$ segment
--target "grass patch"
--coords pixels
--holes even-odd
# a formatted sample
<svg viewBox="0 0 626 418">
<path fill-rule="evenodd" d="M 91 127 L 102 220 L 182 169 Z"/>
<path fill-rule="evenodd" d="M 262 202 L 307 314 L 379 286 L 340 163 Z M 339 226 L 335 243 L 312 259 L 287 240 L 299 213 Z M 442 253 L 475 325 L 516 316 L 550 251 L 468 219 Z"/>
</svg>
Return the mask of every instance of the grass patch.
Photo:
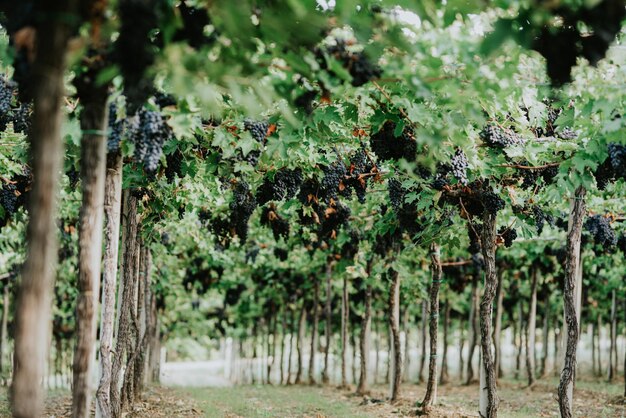
<svg viewBox="0 0 626 418">
<path fill-rule="evenodd" d="M 203 410 L 207 418 L 220 418 L 231 415 L 255 418 L 278 417 L 318 416 L 355 418 L 368 416 L 344 395 L 331 393 L 333 389 L 308 386 L 283 386 L 243 386 L 231 388 L 204 388 L 182 389 L 180 394 L 191 396 Z"/>
</svg>

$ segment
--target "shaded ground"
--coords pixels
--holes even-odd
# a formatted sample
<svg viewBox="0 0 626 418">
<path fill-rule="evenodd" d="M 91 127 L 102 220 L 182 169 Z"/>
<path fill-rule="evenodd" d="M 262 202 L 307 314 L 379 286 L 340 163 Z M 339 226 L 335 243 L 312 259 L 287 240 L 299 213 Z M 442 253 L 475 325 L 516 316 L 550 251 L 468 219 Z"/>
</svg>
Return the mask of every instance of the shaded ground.
<svg viewBox="0 0 626 418">
<path fill-rule="evenodd" d="M 189 389 L 179 389 L 180 396 L 191 396 L 207 417 L 215 418 L 222 417 L 234 418 L 239 417 L 311 417 L 315 418 L 330 417 L 396 417 L 415 416 L 417 409 L 413 404 L 424 396 L 424 386 L 404 385 L 401 400 L 393 406 L 383 401 L 387 393 L 386 387 L 376 386 L 369 398 L 357 397 L 348 391 L 330 387 L 293 386 L 287 387 L 247 386 L 233 388 Z M 499 417 L 523 418 L 559 416 L 556 398 L 556 379 L 546 379 L 531 388 L 525 388 L 521 382 L 503 381 L 498 385 L 501 400 Z M 610 385 L 603 382 L 582 381 L 578 384 L 575 397 L 574 417 L 625 417 L 626 411 L 621 396 L 623 389 L 622 384 Z M 469 387 L 450 384 L 439 388 L 439 404 L 429 416 L 437 418 L 478 417 L 478 387 L 474 385 Z"/>
<path fill-rule="evenodd" d="M 170 417 L 193 418 L 199 417 L 218 418 L 261 418 L 270 417 L 331 418 L 378 418 L 415 416 L 417 409 L 413 404 L 424 395 L 424 386 L 403 384 L 401 400 L 393 406 L 383 401 L 387 392 L 386 386 L 376 386 L 369 397 L 357 397 L 349 391 L 332 387 L 302 386 L 246 386 L 226 388 L 187 388 L 171 389 L 159 387 L 152 387 L 146 390 L 145 395 L 125 417 L 132 418 L 161 418 Z M 542 380 L 531 388 L 525 388 L 521 382 L 506 380 L 499 382 L 500 405 L 499 416 L 505 418 L 559 417 L 556 400 L 556 378 Z M 626 417 L 626 410 L 622 396 L 623 384 L 608 385 L 604 382 L 582 381 L 577 384 L 574 417 Z M 478 417 L 477 386 L 462 386 L 450 384 L 439 388 L 439 403 L 428 416 L 438 418 Z M 68 392 L 51 392 L 46 402 L 45 418 L 69 417 L 71 403 Z M 5 391 L 0 392 L 0 417 L 9 417 Z"/>
</svg>

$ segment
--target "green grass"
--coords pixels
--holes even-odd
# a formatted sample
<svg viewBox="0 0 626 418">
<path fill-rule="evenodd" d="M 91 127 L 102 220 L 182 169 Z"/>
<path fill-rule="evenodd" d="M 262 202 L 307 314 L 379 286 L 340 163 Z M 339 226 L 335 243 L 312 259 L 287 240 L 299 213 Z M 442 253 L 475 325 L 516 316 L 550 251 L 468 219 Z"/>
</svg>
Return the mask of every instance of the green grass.
<svg viewBox="0 0 626 418">
<path fill-rule="evenodd" d="M 242 386 L 233 388 L 216 388 L 180 389 L 181 394 L 191 396 L 208 418 L 222 418 L 230 413 L 248 418 L 316 416 L 354 418 L 367 416 L 358 407 L 337 395 L 333 397 L 331 388 L 325 388 L 302 386 L 279 387 L 265 386 Z"/>
</svg>

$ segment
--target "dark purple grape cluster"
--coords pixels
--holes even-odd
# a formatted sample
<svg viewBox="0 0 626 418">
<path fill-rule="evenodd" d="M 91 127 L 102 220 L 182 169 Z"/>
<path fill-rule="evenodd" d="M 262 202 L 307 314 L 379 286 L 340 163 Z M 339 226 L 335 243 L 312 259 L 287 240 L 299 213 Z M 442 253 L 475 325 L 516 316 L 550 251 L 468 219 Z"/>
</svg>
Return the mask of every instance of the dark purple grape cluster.
<svg viewBox="0 0 626 418">
<path fill-rule="evenodd" d="M 468 251 L 472 254 L 479 253 L 481 250 L 481 235 L 483 224 L 476 222 L 472 223 L 468 222 L 467 226 L 469 242 Z"/>
<path fill-rule="evenodd" d="M 460 184 L 465 185 L 469 183 L 467 176 L 468 160 L 464 152 L 460 148 L 456 148 L 455 153 L 450 160 L 451 171 L 454 177 L 458 180 Z"/>
<path fill-rule="evenodd" d="M 380 161 L 394 160 L 398 160 L 403 158 L 408 161 L 416 161 L 417 143 L 413 131 L 410 127 L 404 127 L 401 134 L 396 137 L 395 133 L 397 125 L 391 121 L 387 121 L 379 131 L 371 135 L 370 140 L 371 149 Z"/>
<path fill-rule="evenodd" d="M 322 167 L 323 175 L 320 185 L 320 197 L 322 197 L 326 200 L 332 199 L 336 199 L 339 192 L 340 192 L 340 188 L 344 187 L 343 181 L 345 180 L 348 174 L 348 169 L 341 159 L 331 164 Z"/>
<path fill-rule="evenodd" d="M 608 158 L 600 164 L 594 173 L 594 177 L 596 178 L 597 185 L 600 190 L 604 190 L 607 185 L 620 178 L 626 179 L 626 146 L 616 143 L 609 143 L 607 147 L 608 151 Z"/>
<path fill-rule="evenodd" d="M 265 226 L 269 226 L 272 230 L 273 234 L 275 240 L 279 240 L 281 236 L 286 240 L 287 240 L 289 236 L 290 228 L 288 221 L 281 217 L 277 212 L 276 208 L 273 204 L 268 207 L 264 207 L 262 211 L 260 220 L 261 224 Z"/>
<path fill-rule="evenodd" d="M 75 189 L 77 184 L 80 179 L 80 174 L 76 168 L 72 165 L 68 171 L 66 173 L 67 178 L 68 176 L 69 184 L 71 189 Z"/>
<path fill-rule="evenodd" d="M 0 190 L 0 204 L 4 209 L 5 213 L 5 217 L 9 217 L 17 211 L 18 205 L 18 197 L 16 193 L 17 189 L 16 185 L 11 183 L 5 183 Z"/>
<path fill-rule="evenodd" d="M 318 196 L 320 189 L 319 181 L 315 178 L 311 178 L 304 180 L 300 187 L 300 190 L 298 194 L 298 199 L 302 205 L 309 205 L 313 203 L 317 203 L 319 200 Z"/>
<path fill-rule="evenodd" d="M 340 252 L 342 258 L 348 260 L 353 259 L 357 254 L 359 249 L 359 245 L 362 238 L 358 231 L 354 229 L 352 229 L 348 232 L 349 238 L 342 246 Z"/>
<path fill-rule="evenodd" d="M 521 145 L 525 142 L 521 136 L 512 130 L 503 128 L 493 124 L 489 124 L 484 127 L 479 134 L 480 139 L 488 146 L 494 148 L 505 148 L 510 146 Z"/>
<path fill-rule="evenodd" d="M 593 215 L 587 219 L 584 225 L 585 230 L 589 232 L 594 242 L 601 247 L 611 247 L 617 244 L 617 238 L 613 230 L 607 217 L 600 215 Z"/>
<path fill-rule="evenodd" d="M 135 145 L 135 151 L 134 156 L 135 160 L 143 162 L 145 172 L 152 173 L 156 171 L 162 153 L 162 149 L 165 141 L 172 137 L 172 131 L 160 113 L 143 108 L 139 112 L 139 129 L 132 132 L 131 138 Z"/>
<path fill-rule="evenodd" d="M 482 193 L 481 200 L 485 211 L 492 214 L 495 214 L 501 210 L 505 208 L 505 203 L 503 199 L 498 196 L 495 192 L 491 191 L 486 191 Z"/>
<path fill-rule="evenodd" d="M 501 238 L 506 248 L 511 248 L 513 241 L 518 237 L 516 229 L 512 228 L 505 227 L 501 227 L 498 232 L 498 234 Z"/>
<path fill-rule="evenodd" d="M 294 99 L 294 104 L 296 108 L 302 109 L 308 116 L 312 113 L 314 109 L 313 102 L 317 97 L 319 93 L 315 90 L 307 90 L 301 94 Z"/>
<path fill-rule="evenodd" d="M 399 211 L 404 204 L 404 200 L 406 193 L 406 191 L 399 180 L 395 178 L 391 178 L 388 182 L 388 192 L 390 203 L 395 212 Z"/>
<path fill-rule="evenodd" d="M 3 116 L 7 114 L 11 109 L 12 100 L 17 87 L 16 83 L 2 75 L 0 78 L 0 115 Z"/>
<path fill-rule="evenodd" d="M 439 173 L 437 173 L 431 183 L 431 187 L 436 190 L 440 191 L 444 190 L 446 186 L 449 186 L 449 182 L 447 178 L 443 175 Z"/>
<path fill-rule="evenodd" d="M 124 129 L 124 120 L 118 118 L 118 112 L 117 105 L 113 102 L 109 104 L 108 127 L 107 150 L 110 153 L 114 153 L 119 151 L 121 142 Z"/>
<path fill-rule="evenodd" d="M 172 153 L 166 155 L 166 162 L 165 175 L 169 183 L 172 183 L 176 177 L 182 177 L 182 167 L 184 159 L 182 152 L 178 148 Z"/>
<path fill-rule="evenodd" d="M 322 216 L 320 218 L 320 224 L 318 232 L 318 236 L 322 239 L 328 240 L 329 239 L 335 239 L 340 227 L 349 225 L 349 220 L 351 213 L 350 208 L 339 202 L 332 201 L 322 212 Z"/>
<path fill-rule="evenodd" d="M 550 214 L 545 213 L 539 206 L 536 205 L 532 207 L 532 216 L 534 220 L 537 233 L 539 236 L 543 230 L 546 223 L 551 226 L 554 226 L 555 222 L 554 217 Z"/>
<path fill-rule="evenodd" d="M 251 119 L 245 119 L 244 122 L 244 129 L 249 132 L 256 141 L 260 143 L 265 144 L 268 135 L 269 129 L 269 123 L 266 121 L 255 121 Z"/>
<path fill-rule="evenodd" d="M 350 166 L 346 177 L 343 181 L 344 189 L 342 195 L 349 198 L 352 196 L 352 190 L 356 194 L 357 198 L 360 203 L 365 203 L 367 187 L 368 182 L 375 172 L 376 168 L 362 147 L 351 155 L 350 160 Z"/>
<path fill-rule="evenodd" d="M 475 253 L 471 255 L 472 266 L 473 266 L 477 273 L 479 273 L 483 270 L 485 265 L 485 261 L 483 255 L 480 253 Z"/>
<path fill-rule="evenodd" d="M 164 232 L 161 235 L 161 241 L 162 245 L 167 246 L 171 243 L 171 238 L 169 234 L 170 233 Z"/>
<path fill-rule="evenodd" d="M 13 124 L 13 128 L 14 132 L 19 133 L 28 134 L 30 128 L 31 122 L 32 106 L 22 102 L 19 106 L 13 109 L 12 116 L 11 120 Z"/>
<path fill-rule="evenodd" d="M 256 194 L 256 198 L 259 205 L 263 205 L 268 202 L 273 201 L 279 201 L 293 198 L 297 193 L 303 180 L 302 170 L 298 168 L 296 169 L 281 169 L 274 174 L 273 179 L 267 176 L 262 184 L 258 189 Z"/>
<path fill-rule="evenodd" d="M 333 58 L 340 62 L 345 69 L 349 72 L 352 77 L 351 85 L 358 87 L 363 85 L 373 79 L 379 78 L 382 73 L 382 69 L 372 62 L 363 52 L 352 52 L 347 49 L 345 41 L 336 39 L 336 43 L 327 47 L 326 52 L 328 56 Z M 323 69 L 329 68 L 322 50 L 318 49 L 316 52 L 317 59 Z"/>
<path fill-rule="evenodd" d="M 254 245 L 247 251 L 245 255 L 245 259 L 246 263 L 252 264 L 255 263 L 258 256 L 260 252 L 260 248 L 256 245 Z"/>
<path fill-rule="evenodd" d="M 233 198 L 229 205 L 232 228 L 242 242 L 246 241 L 248 233 L 248 222 L 257 205 L 256 201 L 250 190 L 249 184 L 243 181 L 237 181 L 233 187 Z"/>
</svg>

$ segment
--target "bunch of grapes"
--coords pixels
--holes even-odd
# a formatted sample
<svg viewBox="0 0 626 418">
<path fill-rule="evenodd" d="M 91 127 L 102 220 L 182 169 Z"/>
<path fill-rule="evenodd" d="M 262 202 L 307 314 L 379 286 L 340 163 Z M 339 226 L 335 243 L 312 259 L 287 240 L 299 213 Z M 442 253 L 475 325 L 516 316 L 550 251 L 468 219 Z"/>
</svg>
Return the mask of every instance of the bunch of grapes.
<svg viewBox="0 0 626 418">
<path fill-rule="evenodd" d="M 5 116 L 11 109 L 11 105 L 14 94 L 17 87 L 15 82 L 6 78 L 3 74 L 0 77 L 0 115 Z"/>
<path fill-rule="evenodd" d="M 607 185 L 620 178 L 626 179 L 626 146 L 616 143 L 609 143 L 607 147 L 608 151 L 608 158 L 600 164 L 594 173 L 599 190 L 604 190 Z"/>
<path fill-rule="evenodd" d="M 163 146 L 166 140 L 170 138 L 172 134 L 172 130 L 167 124 L 160 113 L 156 111 L 152 111 L 142 108 L 139 112 L 139 129 L 132 132 L 131 138 L 135 144 L 135 151 L 134 156 L 137 161 L 142 161 L 145 172 L 152 173 L 156 172 L 161 155 Z"/>
<path fill-rule="evenodd" d="M 482 193 L 481 200 L 485 211 L 492 214 L 495 214 L 501 210 L 505 208 L 505 203 L 503 199 L 498 196 L 495 192 L 491 191 L 486 191 Z"/>
<path fill-rule="evenodd" d="M 313 104 L 314 100 L 317 98 L 318 92 L 315 90 L 307 90 L 299 95 L 294 99 L 294 104 L 296 108 L 302 109 L 308 116 L 312 113 L 314 109 Z"/>
<path fill-rule="evenodd" d="M 72 165 L 68 171 L 66 173 L 67 178 L 68 176 L 69 184 L 71 189 L 75 189 L 77 184 L 80 179 L 80 174 L 76 168 Z"/>
<path fill-rule="evenodd" d="M 245 119 L 244 122 L 244 129 L 249 132 L 256 141 L 260 143 L 265 144 L 269 131 L 269 123 L 266 121 L 255 121 L 251 119 Z"/>
<path fill-rule="evenodd" d="M 614 232 L 611 227 L 609 219 L 601 215 L 594 215 L 587 219 L 584 225 L 585 228 L 590 234 L 596 244 L 602 247 L 610 247 L 617 244 L 617 239 Z"/>
<path fill-rule="evenodd" d="M 336 161 L 336 162 L 322 168 L 324 175 L 320 184 L 320 195 L 327 200 L 336 198 L 340 188 L 344 187 L 343 182 L 348 174 L 348 170 L 345 164 L 340 160 Z"/>
<path fill-rule="evenodd" d="M 544 226 L 546 222 L 551 226 L 553 226 L 555 222 L 554 217 L 550 214 L 546 214 L 540 207 L 536 205 L 532 207 L 532 212 L 533 218 L 535 222 L 536 229 L 538 236 L 542 233 Z"/>
<path fill-rule="evenodd" d="M 345 41 L 336 39 L 336 43 L 327 47 L 326 50 L 327 54 L 340 62 L 345 69 L 349 72 L 352 77 L 352 85 L 356 87 L 362 86 L 369 81 L 380 77 L 382 73 L 381 68 L 371 62 L 367 56 L 362 52 L 352 52 L 347 49 Z M 323 52 L 317 49 L 316 54 L 322 68 L 327 69 L 328 67 Z"/>
<path fill-rule="evenodd" d="M 17 211 L 18 205 L 17 188 L 15 184 L 9 183 L 4 184 L 0 190 L 0 204 L 4 209 L 6 218 L 10 216 Z"/>
<path fill-rule="evenodd" d="M 353 259 L 358 252 L 360 242 L 362 237 L 357 230 L 351 229 L 349 232 L 349 239 L 342 246 L 340 251 L 342 258 L 346 260 Z"/>
<path fill-rule="evenodd" d="M 366 198 L 367 183 L 371 176 L 371 175 L 375 173 L 376 168 L 369 159 L 365 150 L 361 148 L 351 155 L 350 160 L 350 166 L 347 177 L 343 182 L 345 188 L 341 195 L 348 197 L 351 197 L 353 189 L 360 203 L 364 203 Z"/>
<path fill-rule="evenodd" d="M 117 105 L 112 101 L 109 106 L 108 127 L 107 152 L 114 153 L 119 151 L 120 146 L 124 129 L 124 119 L 118 119 L 118 112 Z"/>
<path fill-rule="evenodd" d="M 282 235 L 286 241 L 289 237 L 290 227 L 288 221 L 283 218 L 278 214 L 274 205 L 270 205 L 269 207 L 264 207 L 262 212 L 260 221 L 262 225 L 266 226 L 270 226 L 272 230 L 274 238 L 278 241 Z"/>
<path fill-rule="evenodd" d="M 164 231 L 161 235 L 161 241 L 162 245 L 167 246 L 171 243 L 171 239 L 169 233 L 165 232 Z"/>
<path fill-rule="evenodd" d="M 184 158 L 182 152 L 177 148 L 173 153 L 166 155 L 166 162 L 165 175 L 169 183 L 172 183 L 176 177 L 182 177 L 182 165 Z"/>
<path fill-rule="evenodd" d="M 232 228 L 243 243 L 246 241 L 248 233 L 248 222 L 257 205 L 257 203 L 254 197 L 250 191 L 249 185 L 243 181 L 238 181 L 233 188 L 233 200 L 229 203 L 230 217 L 232 224 Z"/>
<path fill-rule="evenodd" d="M 32 107 L 30 104 L 21 103 L 19 107 L 16 107 L 13 111 L 11 120 L 13 124 L 13 128 L 14 132 L 19 133 L 27 134 L 30 128 L 31 121 Z"/>
<path fill-rule="evenodd" d="M 471 255 L 471 258 L 472 264 L 477 273 L 479 273 L 483 270 L 485 265 L 485 261 L 483 255 L 480 253 L 475 253 Z"/>
<path fill-rule="evenodd" d="M 247 251 L 245 255 L 245 259 L 246 263 L 252 264 L 255 263 L 258 256 L 260 252 L 260 248 L 256 245 L 254 245 Z"/>
<path fill-rule="evenodd" d="M 496 148 L 505 148 L 510 146 L 521 145 L 525 142 L 524 139 L 515 132 L 509 129 L 502 128 L 496 125 L 491 124 L 484 127 L 479 134 L 480 139 L 486 143 L 489 147 Z"/>
<path fill-rule="evenodd" d="M 480 223 L 468 223 L 468 232 L 469 244 L 468 251 L 472 254 L 479 253 L 481 250 L 481 240 L 480 233 L 481 235 L 483 225 Z"/>
<path fill-rule="evenodd" d="M 311 178 L 306 180 L 301 184 L 299 193 L 298 194 L 298 199 L 302 205 L 307 205 L 318 202 L 318 195 L 320 188 L 319 183 L 316 178 Z"/>
<path fill-rule="evenodd" d="M 501 238 L 503 241 L 506 248 L 511 248 L 513 241 L 518 237 L 516 229 L 513 228 L 501 227 L 498 232 L 498 234 Z"/>
<path fill-rule="evenodd" d="M 318 236 L 323 239 L 335 239 L 338 231 L 342 226 L 346 226 L 348 225 L 351 212 L 348 207 L 339 202 L 333 202 L 323 210 L 323 215 L 320 220 L 320 224 L 318 232 Z"/>
<path fill-rule="evenodd" d="M 390 203 L 395 212 L 399 211 L 404 204 L 404 199 L 406 194 L 406 190 L 403 187 L 400 181 L 395 178 L 391 178 L 388 182 L 388 192 Z"/>
<path fill-rule="evenodd" d="M 256 198 L 259 205 L 263 205 L 270 201 L 279 201 L 285 199 L 290 199 L 294 197 L 303 181 L 303 177 L 301 169 L 297 168 L 298 169 L 282 169 L 276 172 L 272 180 L 267 176 L 257 191 Z"/>
<path fill-rule="evenodd" d="M 467 157 L 461 149 L 457 148 L 455 152 L 450 161 L 451 171 L 455 178 L 463 185 L 467 185 L 469 181 L 467 177 L 468 161 Z"/>
<path fill-rule="evenodd" d="M 416 159 L 417 145 L 414 134 L 412 129 L 408 127 L 404 127 L 400 136 L 396 137 L 395 133 L 397 124 L 391 121 L 387 121 L 379 131 L 371 135 L 370 140 L 370 145 L 373 152 L 378 157 L 380 161 L 394 160 L 398 160 L 403 158 L 408 161 L 413 161 Z"/>
</svg>

